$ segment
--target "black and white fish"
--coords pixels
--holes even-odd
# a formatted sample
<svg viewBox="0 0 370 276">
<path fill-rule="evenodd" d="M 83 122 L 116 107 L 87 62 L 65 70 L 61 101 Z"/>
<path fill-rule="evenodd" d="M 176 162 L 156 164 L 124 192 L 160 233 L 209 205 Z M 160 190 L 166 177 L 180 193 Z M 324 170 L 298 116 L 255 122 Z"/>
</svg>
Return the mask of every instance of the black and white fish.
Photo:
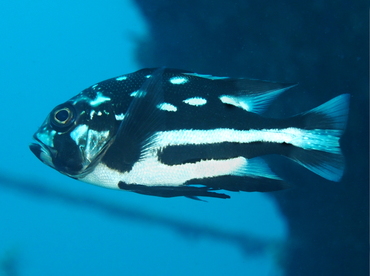
<svg viewBox="0 0 370 276">
<path fill-rule="evenodd" d="M 216 77 L 174 69 L 144 69 L 95 84 L 69 100 L 53 109 L 34 136 L 35 142 L 30 145 L 32 152 L 44 163 L 62 173 L 75 179 L 105 187 L 164 197 L 185 196 L 192 198 L 203 196 L 225 198 L 230 197 L 217 190 L 242 191 L 272 191 L 286 188 L 283 180 L 269 166 L 262 156 L 270 154 L 278 154 L 289 158 L 324 178 L 333 181 L 340 181 L 344 170 L 344 161 L 339 142 L 347 121 L 349 100 L 349 94 L 343 94 L 311 110 L 283 120 L 272 119 L 260 116 L 277 96 L 294 85 L 275 83 L 257 80 Z"/>
</svg>

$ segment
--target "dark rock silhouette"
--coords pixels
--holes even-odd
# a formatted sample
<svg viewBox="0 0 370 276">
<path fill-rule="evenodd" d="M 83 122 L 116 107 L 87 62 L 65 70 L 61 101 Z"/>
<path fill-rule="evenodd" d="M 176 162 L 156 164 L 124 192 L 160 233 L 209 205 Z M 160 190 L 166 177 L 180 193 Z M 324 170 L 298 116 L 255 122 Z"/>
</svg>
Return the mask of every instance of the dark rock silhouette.
<svg viewBox="0 0 370 276">
<path fill-rule="evenodd" d="M 348 163 L 347 172 L 340 183 L 327 182 L 283 161 L 278 169 L 296 185 L 291 189 L 271 194 L 286 217 L 289 226 L 291 241 L 284 264 L 287 275 L 368 275 L 369 251 L 368 227 L 369 223 L 368 185 L 369 177 L 368 142 L 369 138 L 368 49 L 368 3 L 362 0 L 354 2 L 322 1 L 253 1 L 161 0 L 157 1 L 135 0 L 147 20 L 151 36 L 138 42 L 137 58 L 143 67 L 165 66 L 190 70 L 194 72 L 224 76 L 259 78 L 283 82 L 299 82 L 299 86 L 281 98 L 280 102 L 268 111 L 275 116 L 287 116 L 310 108 L 342 93 L 352 93 L 348 128 L 342 139 L 342 147 Z"/>
</svg>

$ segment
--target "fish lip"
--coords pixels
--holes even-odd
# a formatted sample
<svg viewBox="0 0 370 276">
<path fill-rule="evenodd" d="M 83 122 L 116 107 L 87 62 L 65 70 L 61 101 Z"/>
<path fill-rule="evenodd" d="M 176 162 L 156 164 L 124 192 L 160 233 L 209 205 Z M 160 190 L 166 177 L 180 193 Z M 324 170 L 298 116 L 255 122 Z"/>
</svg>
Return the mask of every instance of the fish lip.
<svg viewBox="0 0 370 276">
<path fill-rule="evenodd" d="M 38 143 L 30 143 L 29 146 L 30 150 L 32 151 L 35 156 L 39 158 L 42 148 L 40 144 Z"/>
<path fill-rule="evenodd" d="M 30 149 L 37 158 L 44 163 L 52 167 L 54 167 L 52 160 L 56 153 L 56 151 L 51 149 L 43 143 L 42 142 L 42 141 L 37 138 L 36 133 L 33 137 L 33 142 L 30 143 L 29 146 Z"/>
</svg>

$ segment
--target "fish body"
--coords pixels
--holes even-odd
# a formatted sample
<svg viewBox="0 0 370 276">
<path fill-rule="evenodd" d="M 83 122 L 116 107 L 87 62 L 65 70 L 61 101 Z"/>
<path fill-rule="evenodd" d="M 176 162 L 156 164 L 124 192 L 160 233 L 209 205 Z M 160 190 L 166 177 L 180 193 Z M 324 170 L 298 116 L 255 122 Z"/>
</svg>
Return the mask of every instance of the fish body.
<svg viewBox="0 0 370 276">
<path fill-rule="evenodd" d="M 294 85 L 255 80 L 208 76 L 176 69 L 162 68 L 151 68 L 109 79 L 91 86 L 66 102 L 54 108 L 34 136 L 35 142 L 30 145 L 32 152 L 44 163 L 62 173 L 75 179 L 105 187 L 164 197 L 183 196 L 194 198 L 201 196 L 228 198 L 226 194 L 216 192 L 220 190 L 239 191 L 272 191 L 284 189 L 287 185 L 269 166 L 263 158 L 264 155 L 275 154 L 287 157 L 328 180 L 339 181 L 344 172 L 344 159 L 340 149 L 339 140 L 345 128 L 348 114 L 349 94 L 343 94 L 311 110 L 286 119 L 281 120 L 260 116 L 277 96 Z"/>
</svg>

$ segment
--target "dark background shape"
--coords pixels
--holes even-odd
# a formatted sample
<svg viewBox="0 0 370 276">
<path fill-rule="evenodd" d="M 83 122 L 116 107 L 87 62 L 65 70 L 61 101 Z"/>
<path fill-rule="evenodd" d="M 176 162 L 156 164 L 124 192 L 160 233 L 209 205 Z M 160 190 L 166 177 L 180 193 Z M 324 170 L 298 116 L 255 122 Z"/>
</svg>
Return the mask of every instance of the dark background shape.
<svg viewBox="0 0 370 276">
<path fill-rule="evenodd" d="M 268 111 L 267 115 L 286 116 L 305 110 L 343 93 L 351 93 L 350 117 L 347 129 L 341 141 L 343 150 L 347 160 L 347 170 L 340 184 L 328 182 L 284 161 L 280 162 L 280 170 L 295 186 L 291 189 L 271 194 L 285 216 L 289 227 L 290 241 L 284 263 L 287 275 L 368 275 L 369 259 L 369 242 L 368 233 L 369 219 L 368 188 L 369 174 L 368 143 L 369 139 L 368 46 L 368 1 L 253 1 L 161 0 L 155 1 L 135 0 L 147 20 L 150 32 L 149 37 L 138 42 L 137 58 L 143 67 L 165 66 L 190 70 L 199 73 L 212 74 L 218 76 L 248 77 L 285 82 L 299 82 L 299 86 L 286 94 Z"/>
</svg>

